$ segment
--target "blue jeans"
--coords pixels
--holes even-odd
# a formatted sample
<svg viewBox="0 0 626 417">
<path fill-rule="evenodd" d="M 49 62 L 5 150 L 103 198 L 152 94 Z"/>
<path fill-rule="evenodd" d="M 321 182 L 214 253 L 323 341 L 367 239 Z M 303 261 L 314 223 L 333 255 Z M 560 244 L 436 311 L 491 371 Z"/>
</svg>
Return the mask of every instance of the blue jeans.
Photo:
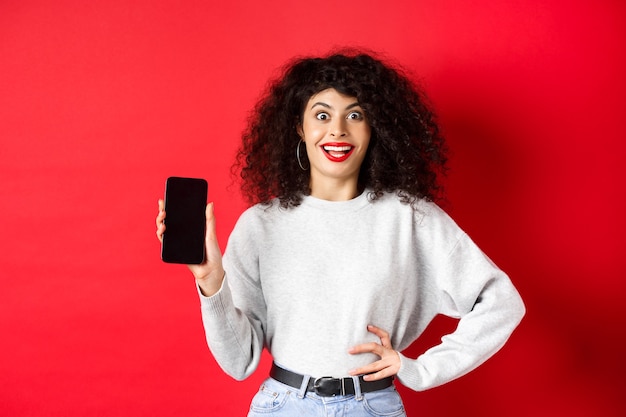
<svg viewBox="0 0 626 417">
<path fill-rule="evenodd" d="M 312 392 L 306 392 L 306 386 L 300 389 L 289 387 L 269 377 L 262 385 L 252 401 L 248 417 L 274 416 L 293 417 L 307 416 L 326 417 L 406 417 L 403 404 L 399 395 L 394 386 L 382 390 L 362 394 L 356 383 L 356 394 L 352 395 L 329 397 L 322 397 Z"/>
</svg>

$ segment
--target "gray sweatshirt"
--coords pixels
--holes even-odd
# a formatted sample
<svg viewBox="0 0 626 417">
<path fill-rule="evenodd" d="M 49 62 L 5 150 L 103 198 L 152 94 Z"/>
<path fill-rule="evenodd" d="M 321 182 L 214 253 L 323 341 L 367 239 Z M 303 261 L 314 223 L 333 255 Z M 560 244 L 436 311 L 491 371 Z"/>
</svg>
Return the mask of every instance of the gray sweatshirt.
<svg viewBox="0 0 626 417">
<path fill-rule="evenodd" d="M 371 203 L 366 192 L 351 201 L 331 202 L 308 196 L 297 208 L 283 209 L 277 205 L 252 207 L 243 213 L 230 236 L 224 257 L 225 279 L 220 291 L 211 297 L 200 296 L 203 322 L 209 347 L 223 370 L 236 379 L 244 379 L 257 368 L 263 347 L 267 348 L 276 362 L 285 368 L 315 377 L 326 376 L 345 377 L 350 370 L 380 359 L 374 354 L 349 355 L 349 347 L 380 339 L 367 331 L 367 324 L 374 324 L 390 333 L 393 348 L 400 352 L 416 340 L 435 316 L 441 314 L 460 319 L 454 332 L 443 337 L 441 342 L 415 359 L 401 355 L 400 382 L 414 390 L 423 390 L 445 383 L 474 369 L 500 349 L 524 315 L 525 307 L 518 293 L 505 273 L 495 266 L 446 213 L 433 203 L 421 201 L 415 209 L 400 202 L 393 193 Z"/>
</svg>

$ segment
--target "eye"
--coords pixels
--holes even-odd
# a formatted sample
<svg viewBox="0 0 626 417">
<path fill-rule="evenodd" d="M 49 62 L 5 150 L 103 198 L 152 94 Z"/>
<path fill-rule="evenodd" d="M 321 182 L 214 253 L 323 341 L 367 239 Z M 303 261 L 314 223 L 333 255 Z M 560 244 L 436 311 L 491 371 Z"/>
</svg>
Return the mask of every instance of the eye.
<svg viewBox="0 0 626 417">
<path fill-rule="evenodd" d="M 350 120 L 361 120 L 364 118 L 362 113 L 358 111 L 352 111 L 354 112 L 350 112 L 347 117 Z"/>
<path fill-rule="evenodd" d="M 319 120 L 328 120 L 329 116 L 330 117 L 328 113 L 326 112 L 319 112 L 314 116 Z"/>
</svg>

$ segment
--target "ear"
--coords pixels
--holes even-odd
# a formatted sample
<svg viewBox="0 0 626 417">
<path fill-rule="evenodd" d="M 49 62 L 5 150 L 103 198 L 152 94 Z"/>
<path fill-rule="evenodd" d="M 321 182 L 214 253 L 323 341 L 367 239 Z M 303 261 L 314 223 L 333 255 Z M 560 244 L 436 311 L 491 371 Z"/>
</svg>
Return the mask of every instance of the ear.
<svg viewBox="0 0 626 417">
<path fill-rule="evenodd" d="M 296 130 L 301 139 L 305 140 L 304 139 L 304 134 L 301 122 L 296 125 Z"/>
</svg>

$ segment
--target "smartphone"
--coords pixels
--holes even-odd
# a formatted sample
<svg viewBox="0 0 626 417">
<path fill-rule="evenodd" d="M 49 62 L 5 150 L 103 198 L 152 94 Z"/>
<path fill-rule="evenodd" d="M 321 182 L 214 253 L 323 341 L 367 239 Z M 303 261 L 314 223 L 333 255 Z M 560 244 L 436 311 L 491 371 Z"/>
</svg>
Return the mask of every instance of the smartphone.
<svg viewBox="0 0 626 417">
<path fill-rule="evenodd" d="M 161 257 L 164 262 L 183 264 L 200 264 L 204 261 L 205 253 L 204 242 L 205 238 L 206 218 L 205 212 L 207 201 L 208 185 L 206 180 L 197 178 L 170 177 L 166 179 L 165 192 L 165 208 L 166 214 L 165 223 L 166 229 L 163 235 Z"/>
</svg>

